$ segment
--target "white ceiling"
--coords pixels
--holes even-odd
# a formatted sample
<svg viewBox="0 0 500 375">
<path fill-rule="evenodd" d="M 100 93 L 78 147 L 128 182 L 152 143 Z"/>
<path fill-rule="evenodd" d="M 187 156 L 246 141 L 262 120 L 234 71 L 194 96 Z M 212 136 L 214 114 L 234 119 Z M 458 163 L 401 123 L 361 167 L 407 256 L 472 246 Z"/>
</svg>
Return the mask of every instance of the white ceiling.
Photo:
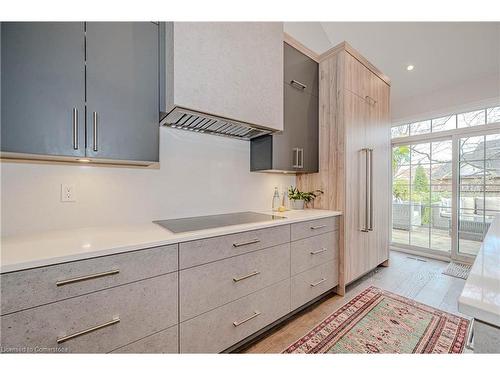
<svg viewBox="0 0 500 375">
<path fill-rule="evenodd" d="M 438 22 L 434 23 L 398 22 L 322 22 L 320 23 L 285 23 L 285 30 L 310 48 L 320 53 L 345 40 L 350 44 L 382 71 L 390 77 L 392 83 L 391 92 L 392 101 L 398 103 L 411 98 L 424 96 L 432 92 L 460 85 L 464 86 L 464 82 L 471 82 L 476 79 L 492 77 L 498 81 L 497 91 L 500 97 L 500 29 L 500 23 L 454 23 Z M 409 73 L 406 69 L 408 64 L 414 65 L 415 69 Z"/>
</svg>

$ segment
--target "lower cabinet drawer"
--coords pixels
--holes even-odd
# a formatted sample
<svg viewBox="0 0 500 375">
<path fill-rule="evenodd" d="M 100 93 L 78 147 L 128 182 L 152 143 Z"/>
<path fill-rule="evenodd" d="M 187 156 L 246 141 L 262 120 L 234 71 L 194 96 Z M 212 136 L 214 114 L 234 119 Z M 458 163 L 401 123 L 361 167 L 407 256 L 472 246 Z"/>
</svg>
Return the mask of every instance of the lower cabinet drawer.
<svg viewBox="0 0 500 375">
<path fill-rule="evenodd" d="M 180 322 L 184 321 L 230 302 L 285 279 L 290 278 L 290 243 L 277 246 L 203 265 L 180 271 Z"/>
<path fill-rule="evenodd" d="M 336 260 L 334 261 L 328 262 L 296 275 L 291 278 L 291 309 L 293 310 L 305 304 L 324 293 L 338 284 L 338 265 Z"/>
<path fill-rule="evenodd" d="M 136 353 L 157 353 L 161 354 L 178 353 L 178 331 L 179 327 L 177 324 L 176 326 L 169 328 L 122 347 L 113 351 L 112 353 L 127 353 L 131 354 Z"/>
<path fill-rule="evenodd" d="M 308 221 L 296 223 L 291 224 L 291 240 L 294 241 L 304 238 L 321 234 L 332 231 L 338 230 L 339 226 L 339 217 L 328 217 L 325 218 Z"/>
<path fill-rule="evenodd" d="M 219 353 L 289 313 L 290 309 L 290 280 L 288 279 L 257 292 L 180 324 L 180 353 Z"/>
<path fill-rule="evenodd" d="M 3 348 L 26 348 L 46 352 L 70 352 L 97 353 L 108 352 L 161 330 L 177 324 L 178 316 L 177 300 L 178 296 L 178 276 L 176 272 L 112 288 L 7 315 L 1 316 L 1 344 Z"/>
<path fill-rule="evenodd" d="M 291 274 L 294 275 L 307 270 L 313 267 L 338 258 L 338 253 L 339 249 L 338 244 L 338 231 L 335 231 L 295 241 L 291 243 Z"/>
<path fill-rule="evenodd" d="M 177 271 L 178 263 L 178 257 L 177 244 L 140 250 L 77 261 L 21 271 L 1 274 L 1 311 L 2 315 L 38 306 L 137 281 Z"/>
</svg>

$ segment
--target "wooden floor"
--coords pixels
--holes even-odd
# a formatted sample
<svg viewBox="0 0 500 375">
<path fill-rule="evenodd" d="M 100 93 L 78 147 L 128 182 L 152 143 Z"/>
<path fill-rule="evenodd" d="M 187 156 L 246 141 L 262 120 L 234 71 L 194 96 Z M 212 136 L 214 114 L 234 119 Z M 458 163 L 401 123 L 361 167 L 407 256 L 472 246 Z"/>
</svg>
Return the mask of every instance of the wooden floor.
<svg viewBox="0 0 500 375">
<path fill-rule="evenodd" d="M 244 353 L 279 353 L 296 340 L 304 335 L 321 321 L 363 290 L 370 286 L 375 286 L 421 302 L 448 312 L 463 316 L 458 312 L 457 301 L 465 283 L 465 280 L 441 274 L 443 270 L 449 263 L 392 251 L 390 257 L 390 267 L 378 267 L 377 269 L 349 286 L 344 297 L 336 295 L 326 298 L 312 306 L 274 330 L 270 334 L 243 350 Z"/>
</svg>

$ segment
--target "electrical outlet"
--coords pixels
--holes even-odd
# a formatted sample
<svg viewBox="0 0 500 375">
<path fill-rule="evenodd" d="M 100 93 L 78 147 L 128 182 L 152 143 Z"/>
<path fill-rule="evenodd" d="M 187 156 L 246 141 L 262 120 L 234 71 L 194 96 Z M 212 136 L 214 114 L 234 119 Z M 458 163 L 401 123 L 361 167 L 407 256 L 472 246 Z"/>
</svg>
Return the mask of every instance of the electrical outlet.
<svg viewBox="0 0 500 375">
<path fill-rule="evenodd" d="M 61 202 L 76 202 L 76 192 L 75 185 L 73 184 L 61 184 Z"/>
</svg>

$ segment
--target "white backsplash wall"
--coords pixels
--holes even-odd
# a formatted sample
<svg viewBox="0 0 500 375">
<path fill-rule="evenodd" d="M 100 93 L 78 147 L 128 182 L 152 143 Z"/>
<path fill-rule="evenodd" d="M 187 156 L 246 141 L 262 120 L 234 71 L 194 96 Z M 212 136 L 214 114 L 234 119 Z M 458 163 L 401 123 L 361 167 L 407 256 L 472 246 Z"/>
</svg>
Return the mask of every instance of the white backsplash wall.
<svg viewBox="0 0 500 375">
<path fill-rule="evenodd" d="M 90 226 L 148 222 L 155 219 L 171 218 L 248 210 L 261 210 L 270 209 L 275 185 L 282 189 L 295 183 L 295 177 L 290 175 L 255 173 L 249 172 L 249 142 L 170 129 L 162 127 L 160 131 L 160 169 L 143 169 L 100 167 L 80 165 L 56 165 L 17 163 L 1 163 L 1 196 L 2 236 L 50 230 L 56 230 Z M 61 183 L 76 185 L 76 202 L 60 202 Z"/>
</svg>

